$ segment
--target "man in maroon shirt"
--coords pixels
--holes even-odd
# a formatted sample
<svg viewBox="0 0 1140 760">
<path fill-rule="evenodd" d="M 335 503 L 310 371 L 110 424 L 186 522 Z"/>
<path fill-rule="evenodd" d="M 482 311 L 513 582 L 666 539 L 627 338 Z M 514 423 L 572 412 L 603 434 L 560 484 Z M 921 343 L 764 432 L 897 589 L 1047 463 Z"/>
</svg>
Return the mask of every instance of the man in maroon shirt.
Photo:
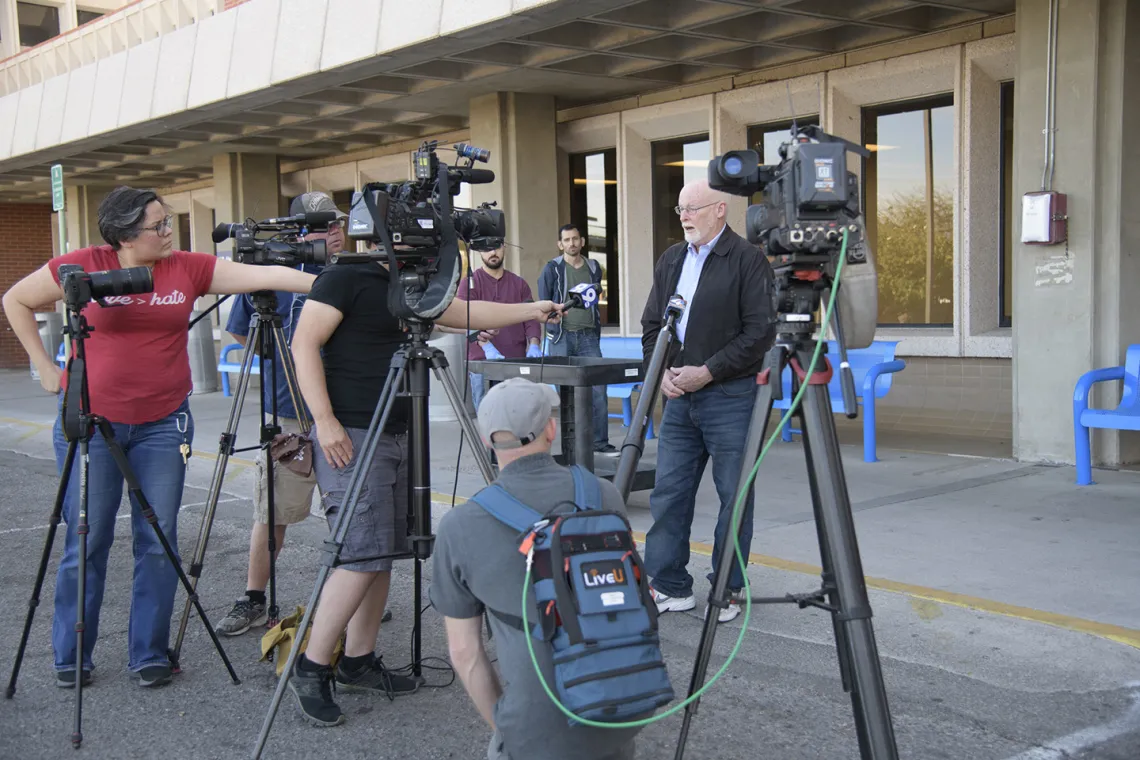
<svg viewBox="0 0 1140 760">
<path fill-rule="evenodd" d="M 500 303 L 520 303 L 533 300 L 531 288 L 522 277 L 505 269 L 502 246 L 494 250 L 480 252 L 482 267 L 474 269 L 471 275 L 460 282 L 457 292 L 458 299 L 488 301 Z M 541 331 L 537 321 L 530 321 L 500 329 L 480 332 L 477 340 L 468 343 L 468 360 L 473 361 L 541 356 Z M 483 375 L 469 372 L 473 403 L 477 409 L 484 393 Z"/>
</svg>

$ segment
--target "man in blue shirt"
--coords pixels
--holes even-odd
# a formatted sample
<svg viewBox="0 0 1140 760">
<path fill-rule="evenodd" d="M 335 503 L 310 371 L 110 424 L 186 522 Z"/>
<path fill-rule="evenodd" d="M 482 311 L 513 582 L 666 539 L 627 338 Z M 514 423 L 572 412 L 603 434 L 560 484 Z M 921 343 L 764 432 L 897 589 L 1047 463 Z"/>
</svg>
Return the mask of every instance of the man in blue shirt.
<svg viewBox="0 0 1140 760">
<path fill-rule="evenodd" d="M 215 628 L 218 633 L 234 637 L 267 622 L 266 588 L 270 573 L 267 481 L 264 452 L 259 452 L 257 459 L 257 482 L 254 495 L 255 517 L 250 538 L 246 593 L 237 600 L 228 614 Z M 316 481 L 315 474 L 303 476 L 276 461 L 273 466 L 274 480 L 274 533 L 278 556 L 283 544 L 287 526 L 303 521 L 310 513 Z M 261 361 L 260 376 L 267 420 L 271 420 L 274 389 L 271 385 L 271 369 L 275 370 L 275 390 L 278 420 L 282 433 L 301 433 L 298 416 L 281 362 L 272 367 L 270 362 Z M 326 240 L 327 255 L 342 252 L 345 242 L 344 224 L 347 214 L 337 209 L 331 197 L 325 193 L 316 191 L 297 196 L 290 206 L 290 215 L 331 210 L 337 214 L 337 220 L 330 224 L 327 232 L 311 232 L 304 237 L 305 241 Z M 255 311 L 251 297 L 243 294 L 233 303 L 225 330 L 244 346 Z M 291 345 L 295 325 L 306 296 L 276 291 L 277 305 L 276 313 L 280 316 L 285 340 Z M 318 275 L 323 266 L 304 264 L 301 269 Z M 301 404 L 299 387 L 294 389 Z"/>
</svg>

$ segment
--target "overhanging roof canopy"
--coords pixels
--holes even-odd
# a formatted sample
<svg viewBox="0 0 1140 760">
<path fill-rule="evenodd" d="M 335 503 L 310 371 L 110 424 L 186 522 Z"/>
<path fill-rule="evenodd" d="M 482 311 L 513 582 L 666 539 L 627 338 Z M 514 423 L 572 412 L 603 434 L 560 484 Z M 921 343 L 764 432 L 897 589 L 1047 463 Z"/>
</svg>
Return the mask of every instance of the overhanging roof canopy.
<svg viewBox="0 0 1140 760">
<path fill-rule="evenodd" d="M 224 13 L 189 21 L 184 27 L 0 98 L 0 200 L 33 200 L 51 196 L 48 180 L 51 163 L 63 163 L 70 184 L 138 183 L 160 186 L 210 177 L 212 156 L 222 152 L 263 152 L 296 159 L 328 157 L 466 127 L 470 98 L 498 91 L 554 94 L 560 109 L 609 100 L 891 42 L 1011 14 L 1016 0 L 521 0 L 481 0 L 477 6 L 486 17 L 470 23 L 471 4 L 440 0 L 315 0 L 327 12 L 303 16 L 298 0 L 253 0 Z M 100 20 L 110 32 L 114 14 Z"/>
</svg>

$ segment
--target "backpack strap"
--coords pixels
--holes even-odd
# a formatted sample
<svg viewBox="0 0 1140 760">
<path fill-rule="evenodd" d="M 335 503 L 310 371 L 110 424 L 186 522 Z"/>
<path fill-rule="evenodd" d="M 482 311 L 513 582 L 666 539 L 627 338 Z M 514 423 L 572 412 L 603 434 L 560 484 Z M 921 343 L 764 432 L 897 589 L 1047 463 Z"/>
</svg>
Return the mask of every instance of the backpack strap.
<svg viewBox="0 0 1140 760">
<path fill-rule="evenodd" d="M 521 532 L 528 529 L 543 518 L 541 514 L 526 505 L 497 484 L 493 484 L 486 487 L 470 498 L 494 517 L 515 530 Z"/>
<path fill-rule="evenodd" d="M 570 467 L 575 489 L 575 502 L 580 508 L 598 510 L 602 508 L 601 488 L 597 477 L 579 465 L 575 464 Z"/>
</svg>

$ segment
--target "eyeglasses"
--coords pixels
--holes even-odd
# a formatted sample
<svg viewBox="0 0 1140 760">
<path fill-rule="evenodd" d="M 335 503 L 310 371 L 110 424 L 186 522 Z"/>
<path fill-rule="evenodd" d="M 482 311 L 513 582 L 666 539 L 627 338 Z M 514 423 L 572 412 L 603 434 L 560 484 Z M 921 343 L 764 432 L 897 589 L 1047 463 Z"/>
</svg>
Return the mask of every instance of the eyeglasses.
<svg viewBox="0 0 1140 760">
<path fill-rule="evenodd" d="M 685 212 L 687 212 L 691 215 L 694 214 L 698 211 L 709 206 L 715 205 L 718 201 L 715 201 L 710 203 L 695 207 L 691 206 L 675 206 L 674 210 L 679 217 Z"/>
<path fill-rule="evenodd" d="M 151 231 L 161 235 L 163 231 L 168 231 L 172 229 L 173 218 L 168 215 L 162 221 L 150 226 L 141 228 L 140 232 Z"/>
</svg>

